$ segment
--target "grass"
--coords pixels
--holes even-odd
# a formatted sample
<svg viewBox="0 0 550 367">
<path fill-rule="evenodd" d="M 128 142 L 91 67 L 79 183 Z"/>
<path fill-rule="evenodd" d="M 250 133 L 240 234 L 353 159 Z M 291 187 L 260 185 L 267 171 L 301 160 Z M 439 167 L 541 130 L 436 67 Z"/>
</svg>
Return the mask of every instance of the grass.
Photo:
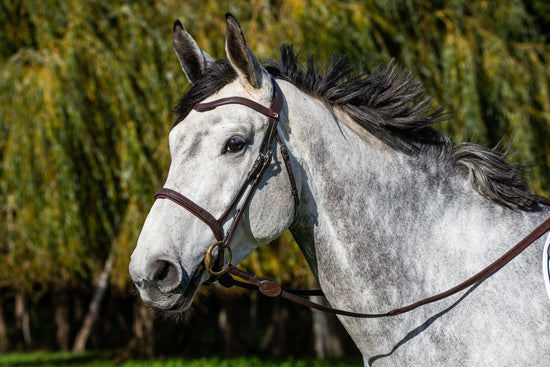
<svg viewBox="0 0 550 367">
<path fill-rule="evenodd" d="M 27 353 L 20 352 L 0 355 L 0 367 L 25 366 L 30 367 L 34 366 L 49 367 L 69 366 L 96 367 L 205 367 L 349 367 L 362 366 L 361 361 L 357 359 L 339 360 L 321 360 L 309 359 L 263 360 L 257 357 L 221 358 L 217 357 L 196 359 L 194 360 L 172 359 L 161 360 L 129 361 L 117 362 L 112 360 L 112 354 L 99 352 L 89 352 L 76 354 L 68 352 L 31 352 Z"/>
</svg>

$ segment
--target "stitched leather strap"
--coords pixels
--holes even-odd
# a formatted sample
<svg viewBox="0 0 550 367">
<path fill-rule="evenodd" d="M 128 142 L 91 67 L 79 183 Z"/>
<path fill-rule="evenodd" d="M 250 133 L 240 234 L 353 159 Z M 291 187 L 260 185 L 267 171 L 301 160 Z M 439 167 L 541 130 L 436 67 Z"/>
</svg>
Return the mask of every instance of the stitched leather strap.
<svg viewBox="0 0 550 367">
<path fill-rule="evenodd" d="M 229 97 L 216 100 L 211 102 L 199 103 L 195 104 L 193 108 L 196 110 L 201 112 L 213 109 L 219 106 L 230 104 L 239 104 L 244 105 L 253 109 L 267 116 L 275 119 L 279 119 L 279 113 L 273 111 L 269 108 L 267 108 L 256 102 L 245 98 L 239 97 Z"/>
<path fill-rule="evenodd" d="M 226 274 L 225 277 L 231 278 L 231 275 L 242 279 L 250 283 L 245 286 L 240 282 L 233 280 L 225 279 L 221 284 L 227 287 L 236 286 L 247 288 L 257 288 L 261 293 L 270 297 L 281 297 L 302 305 L 322 311 L 334 314 L 358 318 L 376 318 L 394 316 L 411 311 L 421 306 L 441 300 L 446 298 L 470 287 L 498 271 L 544 234 L 550 230 L 550 218 L 548 218 L 506 253 L 490 265 L 475 275 L 456 286 L 446 291 L 406 306 L 382 313 L 359 313 L 333 308 L 319 304 L 297 296 L 297 292 L 293 292 L 282 288 L 275 282 L 271 280 L 263 280 L 251 274 L 249 274 L 230 264 L 225 265 Z M 322 290 L 311 290 L 311 292 L 319 292 L 314 295 L 322 295 Z"/>
<path fill-rule="evenodd" d="M 163 198 L 168 199 L 183 207 L 193 214 L 210 227 L 217 241 L 223 241 L 223 229 L 219 221 L 214 217 L 207 211 L 191 200 L 179 193 L 171 189 L 167 188 L 162 188 L 154 195 L 155 199 Z"/>
<path fill-rule="evenodd" d="M 389 312 L 388 315 L 396 315 L 404 313 L 414 309 L 420 306 L 441 300 L 459 292 L 471 286 L 495 273 L 503 267 L 522 252 L 530 245 L 534 242 L 550 229 L 550 218 L 548 218 L 501 257 L 487 267 L 462 283 L 446 291 L 404 307 L 398 308 Z"/>
</svg>

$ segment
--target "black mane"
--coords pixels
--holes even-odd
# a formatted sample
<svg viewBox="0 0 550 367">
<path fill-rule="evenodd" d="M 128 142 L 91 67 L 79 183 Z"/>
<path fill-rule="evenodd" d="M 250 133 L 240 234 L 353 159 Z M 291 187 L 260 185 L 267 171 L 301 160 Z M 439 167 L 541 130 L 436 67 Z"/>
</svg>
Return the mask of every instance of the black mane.
<svg viewBox="0 0 550 367">
<path fill-rule="evenodd" d="M 266 68 L 273 77 L 288 81 L 306 93 L 323 101 L 330 109 L 337 108 L 345 112 L 366 130 L 392 147 L 411 154 L 432 153 L 430 156 L 448 160 L 465 169 L 471 178 L 473 187 L 484 197 L 505 207 L 522 210 L 536 210 L 540 204 L 550 205 L 549 201 L 534 195 L 529 192 L 520 176 L 523 166 L 515 164 L 509 164 L 506 159 L 507 154 L 500 152 L 498 148 L 492 150 L 470 143 L 454 146 L 446 135 L 434 129 L 432 125 L 449 117 L 444 107 L 435 107 L 431 98 L 427 96 L 420 82 L 416 80 L 410 72 L 396 65 L 393 61 L 384 67 L 379 67 L 369 74 L 355 72 L 355 68 L 342 56 L 333 56 L 326 65 L 319 65 L 312 56 L 307 57 L 307 65 L 300 65 L 298 58 L 290 45 L 283 45 L 281 49 L 281 61 L 269 60 Z M 218 91 L 238 76 L 227 60 L 222 59 L 215 62 L 200 79 L 195 82 L 177 105 L 175 112 L 177 123 L 185 118 L 195 104 Z"/>
<path fill-rule="evenodd" d="M 283 45 L 281 49 L 282 61 L 269 61 L 268 71 L 275 77 L 291 82 L 303 91 L 323 101 L 331 108 L 337 107 L 345 112 L 364 128 L 394 148 L 414 152 L 421 150 L 432 144 L 439 145 L 447 141 L 447 137 L 430 126 L 447 118 L 448 114 L 444 113 L 444 107 L 434 108 L 431 98 L 427 97 L 422 86 L 409 71 L 399 67 L 392 61 L 385 67 L 379 67 L 369 74 L 361 72 L 355 74 L 355 69 L 343 56 L 333 55 L 326 66 L 318 65 L 312 55 L 308 56 L 307 65 L 301 68 L 297 56 L 290 45 Z"/>
</svg>

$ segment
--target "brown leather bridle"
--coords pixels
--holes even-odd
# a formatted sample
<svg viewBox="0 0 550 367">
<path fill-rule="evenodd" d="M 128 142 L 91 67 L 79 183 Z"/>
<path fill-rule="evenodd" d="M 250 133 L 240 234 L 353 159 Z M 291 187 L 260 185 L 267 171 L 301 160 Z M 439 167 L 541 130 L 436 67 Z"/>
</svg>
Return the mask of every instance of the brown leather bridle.
<svg viewBox="0 0 550 367">
<path fill-rule="evenodd" d="M 155 199 L 168 199 L 183 207 L 210 227 L 216 240 L 208 249 L 205 256 L 205 268 L 212 276 L 217 277 L 224 273 L 224 250 L 229 251 L 228 265 L 231 261 L 231 244 L 235 233 L 244 213 L 249 205 L 254 193 L 273 159 L 273 144 L 275 139 L 279 145 L 281 153 L 291 185 L 291 193 L 294 199 L 294 220 L 296 218 L 299 202 L 299 196 L 287 148 L 279 134 L 277 128 L 284 100 L 284 96 L 277 83 L 272 78 L 273 96 L 270 106 L 266 107 L 254 101 L 241 97 L 234 97 L 224 98 L 205 103 L 198 103 L 194 105 L 194 109 L 201 112 L 211 110 L 222 105 L 233 104 L 238 104 L 246 106 L 268 117 L 268 126 L 260 146 L 258 157 L 247 175 L 245 180 L 232 200 L 221 216 L 217 219 L 205 209 L 185 196 L 169 188 L 161 188 L 155 195 Z M 226 234 L 224 235 L 223 225 L 232 213 L 234 218 Z M 218 263 L 215 270 L 212 263 L 212 252 L 216 247 L 218 251 Z M 242 204 L 240 208 L 236 207 L 242 199 Z"/>
<path fill-rule="evenodd" d="M 209 283 L 219 280 L 222 285 L 226 287 L 236 286 L 257 289 L 263 294 L 270 297 L 282 297 L 305 306 L 331 313 L 346 316 L 361 318 L 375 318 L 399 315 L 410 311 L 418 307 L 441 300 L 468 288 L 494 274 L 550 229 L 550 217 L 546 220 L 511 249 L 497 260 L 481 271 L 467 280 L 448 290 L 406 306 L 382 313 L 359 313 L 336 309 L 312 302 L 297 295 L 323 295 L 322 290 L 299 290 L 283 289 L 275 282 L 271 280 L 261 279 L 236 267 L 231 264 L 231 242 L 244 213 L 250 203 L 251 199 L 263 176 L 272 161 L 273 151 L 273 143 L 277 139 L 291 185 L 291 192 L 294 198 L 294 219 L 296 219 L 299 202 L 299 197 L 287 149 L 277 131 L 277 127 L 284 100 L 283 94 L 276 82 L 272 79 L 274 94 L 270 107 L 265 107 L 254 101 L 240 97 L 232 97 L 219 99 L 208 103 L 199 103 L 194 106 L 195 111 L 207 111 L 226 104 L 239 104 L 249 107 L 269 118 L 268 127 L 261 144 L 258 157 L 239 190 L 221 216 L 217 219 L 206 210 L 183 195 L 171 189 L 165 188 L 160 189 L 155 195 L 155 199 L 168 199 L 183 207 L 209 226 L 213 233 L 217 242 L 213 243 L 206 252 L 204 262 L 205 268 L 212 276 Z M 234 219 L 225 236 L 223 230 L 223 224 L 234 211 Z M 213 269 L 212 258 L 212 250 L 218 248 L 218 262 Z M 228 262 L 224 263 L 224 250 L 228 251 Z M 244 200 L 240 208 L 236 208 L 244 195 Z M 233 277 L 241 278 L 247 282 L 236 281 Z"/>
</svg>

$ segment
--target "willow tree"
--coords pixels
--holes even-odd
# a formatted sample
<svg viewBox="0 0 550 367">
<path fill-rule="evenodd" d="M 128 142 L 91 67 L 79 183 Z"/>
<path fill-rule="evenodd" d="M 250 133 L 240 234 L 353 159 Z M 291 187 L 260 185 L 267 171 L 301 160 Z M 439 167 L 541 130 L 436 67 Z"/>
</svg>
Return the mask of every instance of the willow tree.
<svg viewBox="0 0 550 367">
<path fill-rule="evenodd" d="M 251 0 L 129 1 L 118 0 L 76 1 L 1 0 L 0 5 L 0 223 L 0 289 L 35 299 L 53 290 L 59 296 L 75 287 L 90 289 L 112 257 L 111 283 L 123 292 L 131 285 L 127 272 L 128 260 L 155 192 L 161 185 L 169 164 L 167 135 L 173 121 L 171 110 L 188 85 L 171 50 L 171 24 L 178 17 L 203 48 L 216 58 L 224 56 L 225 11 L 235 13 L 246 32 L 248 45 L 262 58 L 278 58 L 281 43 L 291 43 L 304 54 L 314 53 L 320 62 L 326 61 L 334 51 L 348 56 L 350 62 L 367 71 L 394 58 L 411 70 L 439 102 L 447 105 L 456 118 L 440 126 L 458 141 L 469 140 L 495 146 L 503 137 L 516 153 L 512 158 L 535 166 L 525 177 L 537 192 L 550 197 L 550 47 L 540 30 L 548 32 L 544 2 L 536 0 L 474 1 L 375 0 L 353 1 L 294 0 L 278 1 Z M 282 283 L 295 286 L 314 281 L 288 235 L 276 246 L 264 246 L 247 260 L 246 267 L 262 275 L 272 276 Z"/>
<path fill-rule="evenodd" d="M 297 40 L 304 51 L 316 52 L 325 60 L 334 51 L 348 56 L 351 62 L 361 64 L 369 71 L 378 63 L 395 58 L 415 74 L 423 83 L 430 94 L 441 103 L 447 105 L 455 118 L 441 125 L 456 141 L 473 140 L 481 144 L 495 146 L 503 139 L 515 154 L 514 159 L 536 167 L 526 176 L 530 184 L 540 194 L 550 196 L 550 80 L 548 32 L 549 8 L 539 1 L 506 0 L 497 2 L 489 1 L 423 1 L 419 0 L 359 1 L 335 1 L 310 0 L 284 2 L 280 9 L 280 14 L 269 13 L 265 19 L 281 19 L 286 23 L 300 26 L 293 35 L 288 34 L 289 41 Z M 280 34 L 266 29 L 258 31 L 260 35 Z M 266 27 L 277 27 L 264 20 Z"/>
<path fill-rule="evenodd" d="M 168 132 L 173 88 L 170 78 L 174 73 L 166 59 L 170 54 L 167 21 L 168 8 L 150 9 L 146 4 L 102 1 L 92 3 L 59 1 L 41 2 L 26 1 L 15 3 L 6 0 L 1 6 L 3 36 L 0 81 L 0 125 L 3 132 L 1 142 L 1 193 L 2 221 L 6 224 L 0 244 L 1 251 L 0 284 L 14 288 L 19 292 L 36 295 L 37 286 L 45 291 L 66 292 L 75 287 L 88 287 L 111 252 L 127 259 L 150 201 L 150 194 L 158 185 L 166 153 L 166 146 L 155 143 Z M 63 312 L 59 311 L 59 323 L 63 323 Z M 126 274 L 122 266 L 116 271 Z"/>
</svg>

